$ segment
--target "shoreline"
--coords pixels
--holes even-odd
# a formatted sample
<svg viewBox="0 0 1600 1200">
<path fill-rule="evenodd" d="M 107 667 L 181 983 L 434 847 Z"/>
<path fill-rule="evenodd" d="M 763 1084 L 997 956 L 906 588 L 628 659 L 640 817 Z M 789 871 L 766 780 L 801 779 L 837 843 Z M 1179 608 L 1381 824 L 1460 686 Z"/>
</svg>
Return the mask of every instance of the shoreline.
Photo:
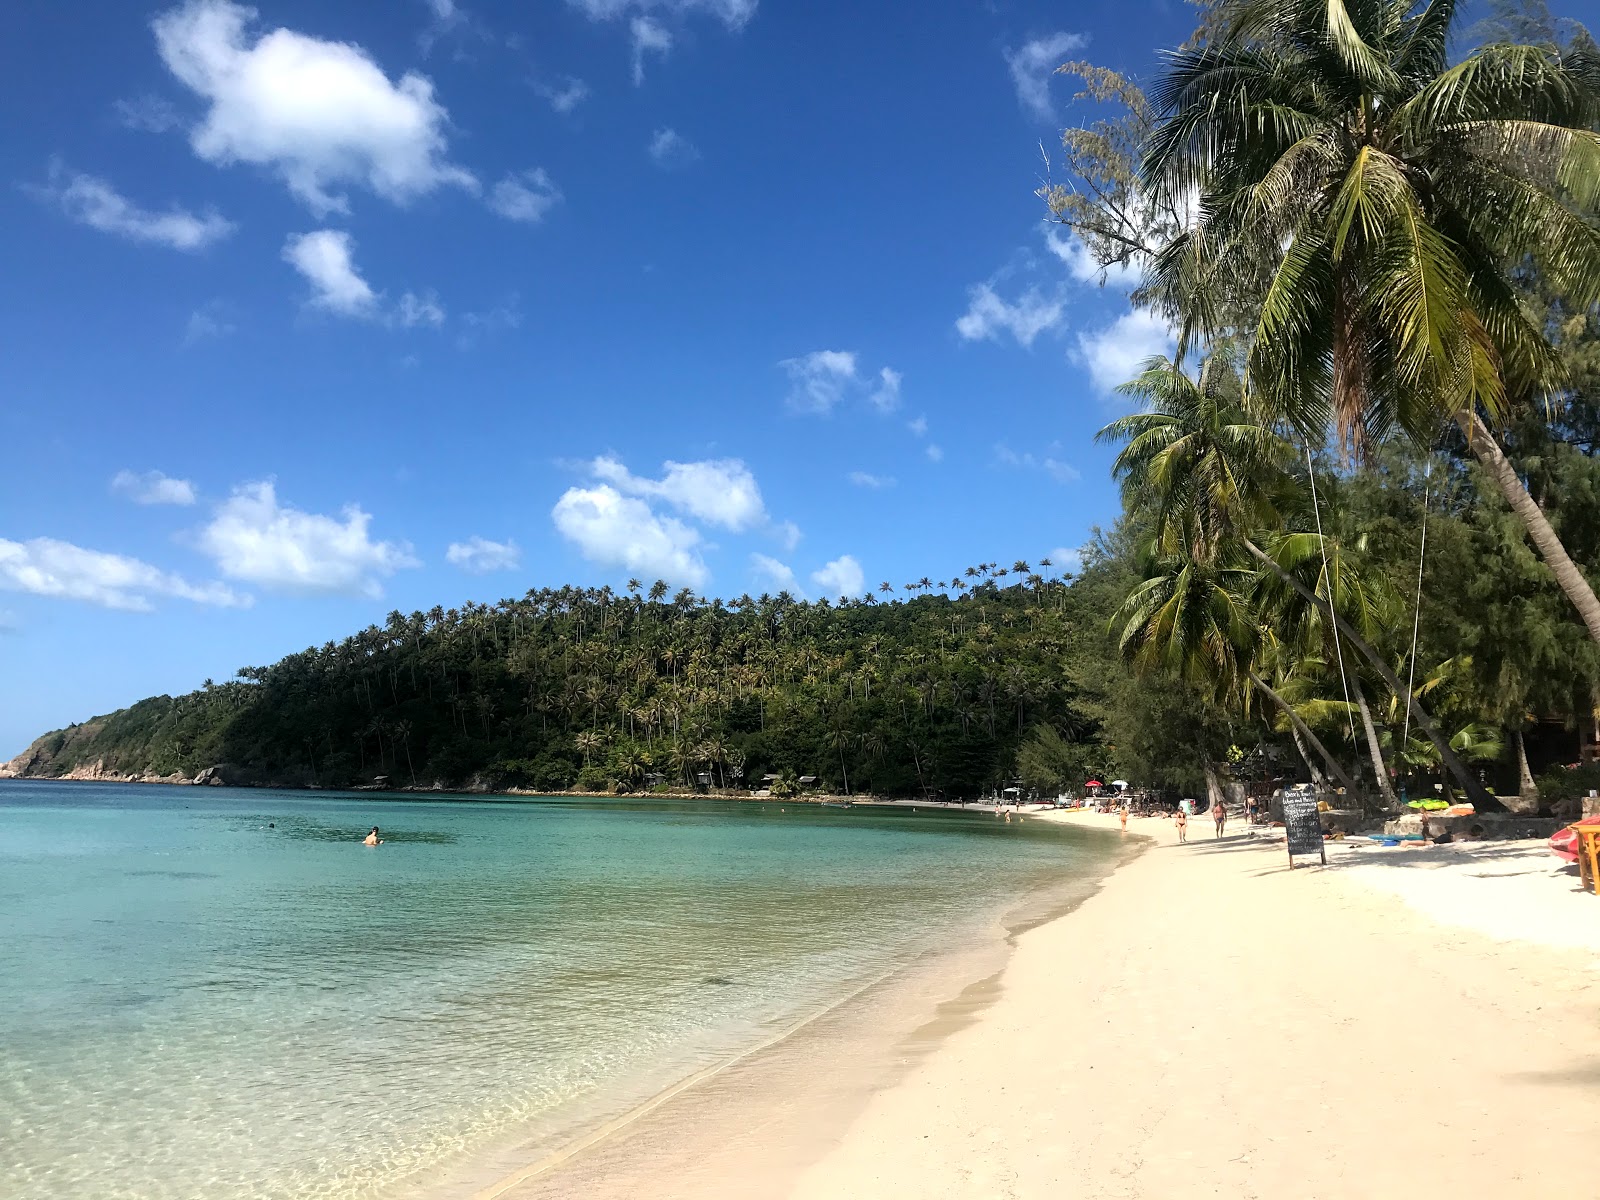
<svg viewBox="0 0 1600 1200">
<path fill-rule="evenodd" d="M 1262 1197 L 1536 1198 L 1592 1191 L 1592 1170 L 1577 1148 L 1600 1121 L 1600 1021 L 1600 899 L 1579 894 L 1538 843 L 1492 843 L 1405 851 L 1330 843 L 1329 866 L 1288 870 L 1281 838 L 1236 830 L 1220 841 L 1197 819 L 1182 847 L 1169 820 L 1133 821 L 1126 844 L 1139 847 L 1059 913 L 1007 930 L 990 970 L 953 989 L 953 975 L 934 972 L 909 1008 L 843 1005 L 841 1029 L 810 1021 L 762 1052 L 681 1089 L 550 1169 L 494 1190 L 436 1189 L 430 1196 L 538 1200 L 560 1197 L 786 1197 L 790 1200 L 1055 1198 Z M 1034 815 L 1119 838 L 1115 817 L 1077 812 Z M 1514 927 L 1498 927 L 1491 914 L 1511 893 L 1519 888 Z M 819 1078 L 862 1049 L 841 1080 Z"/>
<path fill-rule="evenodd" d="M 535 1200 L 582 1194 L 588 1200 L 644 1196 L 741 1197 L 782 1194 L 879 1091 L 892 1087 L 911 1065 L 934 1051 L 951 1033 L 970 1024 L 995 997 L 995 986 L 1022 933 L 1069 912 L 1091 896 L 1134 850 L 1092 833 L 1082 844 L 1089 863 L 1027 893 L 962 933 L 956 945 L 926 949 L 738 1054 L 673 1082 L 623 1111 L 576 1128 L 563 1140 L 511 1138 L 419 1180 L 397 1194 L 407 1200 Z"/>
</svg>

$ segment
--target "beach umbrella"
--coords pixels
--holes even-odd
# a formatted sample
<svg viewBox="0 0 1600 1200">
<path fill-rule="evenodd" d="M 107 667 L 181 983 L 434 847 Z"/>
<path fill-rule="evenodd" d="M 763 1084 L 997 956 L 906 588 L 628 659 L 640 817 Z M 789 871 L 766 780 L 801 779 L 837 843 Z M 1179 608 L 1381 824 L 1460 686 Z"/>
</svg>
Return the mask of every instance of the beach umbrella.
<svg viewBox="0 0 1600 1200">
<path fill-rule="evenodd" d="M 1125 789 L 1128 785 L 1128 781 L 1124 780 L 1113 780 L 1111 786 Z"/>
<path fill-rule="evenodd" d="M 1102 781 L 1091 779 L 1093 780 L 1087 781 L 1085 786 L 1092 787 L 1099 787 L 1104 785 L 1100 782 Z"/>
</svg>

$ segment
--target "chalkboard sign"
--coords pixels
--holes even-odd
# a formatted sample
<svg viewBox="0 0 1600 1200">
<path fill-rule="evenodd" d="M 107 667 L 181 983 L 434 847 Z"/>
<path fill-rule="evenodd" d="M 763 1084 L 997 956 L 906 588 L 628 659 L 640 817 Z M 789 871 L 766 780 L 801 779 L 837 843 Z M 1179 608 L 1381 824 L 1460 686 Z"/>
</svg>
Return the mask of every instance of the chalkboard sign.
<svg viewBox="0 0 1600 1200">
<path fill-rule="evenodd" d="M 1298 785 L 1283 789 L 1282 803 L 1287 837 L 1287 847 L 1292 869 L 1294 855 L 1317 853 L 1325 866 L 1326 857 L 1315 789 L 1309 785 Z"/>
</svg>

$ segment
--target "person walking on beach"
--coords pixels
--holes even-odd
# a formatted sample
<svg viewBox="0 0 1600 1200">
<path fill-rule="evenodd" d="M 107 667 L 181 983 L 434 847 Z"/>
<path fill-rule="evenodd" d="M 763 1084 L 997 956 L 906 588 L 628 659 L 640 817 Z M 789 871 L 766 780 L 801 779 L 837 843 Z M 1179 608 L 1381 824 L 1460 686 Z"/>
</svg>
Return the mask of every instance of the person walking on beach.
<svg viewBox="0 0 1600 1200">
<path fill-rule="evenodd" d="M 1119 810 L 1120 822 L 1122 831 L 1126 832 L 1128 816 L 1128 808 L 1125 803 Z"/>
<path fill-rule="evenodd" d="M 1215 835 L 1218 839 L 1223 836 L 1227 817 L 1226 810 L 1220 797 L 1215 803 L 1212 809 L 1212 814 L 1215 824 Z"/>
<path fill-rule="evenodd" d="M 1178 834 L 1178 839 L 1180 843 L 1186 843 L 1187 825 L 1187 813 L 1181 806 L 1176 813 L 1176 822 Z"/>
<path fill-rule="evenodd" d="M 379 836 L 379 827 L 374 826 L 366 837 L 362 843 L 366 846 L 377 846 L 382 844 L 383 840 Z"/>
</svg>

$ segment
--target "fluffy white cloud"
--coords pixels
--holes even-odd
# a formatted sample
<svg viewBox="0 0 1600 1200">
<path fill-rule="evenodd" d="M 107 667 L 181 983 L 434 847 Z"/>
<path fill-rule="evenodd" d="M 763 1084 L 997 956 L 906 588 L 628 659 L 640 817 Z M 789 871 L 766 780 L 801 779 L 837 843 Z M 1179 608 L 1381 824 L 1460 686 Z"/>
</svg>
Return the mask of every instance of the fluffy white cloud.
<svg viewBox="0 0 1600 1200">
<path fill-rule="evenodd" d="M 507 175 L 490 190 L 487 202 L 492 210 L 507 219 L 537 224 L 562 199 L 562 195 L 545 170 L 541 168 Z"/>
<path fill-rule="evenodd" d="M 499 543 L 474 535 L 466 543 L 451 543 L 447 549 L 446 561 L 472 574 L 484 574 L 514 568 L 520 564 L 521 551 L 514 541 Z"/>
<path fill-rule="evenodd" d="M 862 471 L 851 471 L 848 476 L 849 481 L 856 486 L 877 490 L 893 487 L 897 482 L 893 477 L 877 475 Z"/>
<path fill-rule="evenodd" d="M 408 544 L 372 540 L 369 534 L 371 517 L 355 505 L 347 506 L 339 518 L 305 512 L 279 504 L 271 480 L 242 485 L 217 509 L 211 522 L 200 532 L 199 546 L 215 560 L 223 576 L 289 591 L 382 596 L 381 581 L 400 569 L 420 566 Z"/>
<path fill-rule="evenodd" d="M 752 568 L 757 578 L 774 589 L 799 594 L 800 590 L 793 570 L 781 561 L 761 553 L 752 553 L 751 558 Z"/>
<path fill-rule="evenodd" d="M 660 24 L 648 16 L 635 16 L 630 23 L 630 31 L 632 46 L 632 75 L 635 86 L 642 85 L 644 78 L 644 65 L 646 53 L 655 53 L 664 57 L 670 52 L 673 42 L 672 35 Z"/>
<path fill-rule="evenodd" d="M 361 185 L 399 204 L 447 185 L 476 188 L 474 176 L 446 160 L 448 113 L 434 98 L 432 82 L 412 71 L 393 82 L 360 45 L 316 39 L 281 27 L 256 36 L 250 28 L 258 12 L 226 0 L 191 0 L 158 16 L 153 23 L 159 54 L 172 74 L 209 103 L 209 109 L 189 137 L 196 155 L 214 164 L 249 163 L 277 171 L 294 194 L 318 215 L 349 209 L 342 186 Z"/>
<path fill-rule="evenodd" d="M 570 113 L 590 95 L 590 89 L 583 80 L 568 76 L 559 85 L 551 84 L 540 85 L 537 90 L 547 100 L 554 111 L 561 114 Z"/>
<path fill-rule="evenodd" d="M 236 226 L 212 210 L 198 215 L 178 206 L 159 212 L 143 209 L 120 194 L 107 181 L 86 174 L 65 172 L 58 164 L 52 166 L 50 186 L 32 190 L 39 196 L 58 205 L 70 219 L 98 230 L 141 242 L 161 245 L 184 251 L 203 250 L 231 233 Z"/>
<path fill-rule="evenodd" d="M 701 540 L 698 532 L 674 518 L 657 515 L 644 500 L 624 495 L 607 483 L 591 488 L 570 487 L 558 500 L 551 513 L 556 528 L 590 561 L 698 588 L 705 584 L 710 575 L 697 549 Z"/>
<path fill-rule="evenodd" d="M 788 399 L 789 406 L 796 411 L 823 414 L 830 412 L 844 397 L 847 389 L 859 383 L 855 352 L 822 350 L 779 362 L 788 374 L 792 384 Z"/>
<path fill-rule="evenodd" d="M 1005 52 L 1005 58 L 1011 73 L 1019 102 L 1031 115 L 1042 120 L 1051 119 L 1053 113 L 1048 84 L 1051 76 L 1062 63 L 1065 55 L 1083 46 L 1088 41 L 1084 35 L 1064 32 L 1058 32 L 1028 42 L 1018 50 Z"/>
<path fill-rule="evenodd" d="M 852 556 L 847 554 L 829 562 L 822 568 L 812 573 L 811 579 L 821 590 L 824 595 L 831 596 L 858 597 L 864 593 L 864 573 L 858 561 Z"/>
<path fill-rule="evenodd" d="M 125 469 L 117 473 L 111 484 L 113 490 L 128 497 L 137 503 L 147 505 L 172 505 L 187 506 L 196 502 L 196 489 L 191 481 L 168 477 L 160 471 L 152 471 L 140 474 Z"/>
<path fill-rule="evenodd" d="M 931 462 L 938 463 L 943 461 L 944 453 L 943 448 L 936 444 L 929 444 L 925 449 L 925 455 Z"/>
<path fill-rule="evenodd" d="M 445 313 L 435 293 L 430 291 L 420 294 L 406 292 L 401 298 L 395 317 L 401 325 L 408 328 L 420 325 L 427 325 L 437 328 L 444 323 Z"/>
<path fill-rule="evenodd" d="M 1170 353 L 1176 346 L 1172 330 L 1161 318 L 1142 310 L 1127 312 L 1106 328 L 1078 336 L 1078 347 L 1072 358 L 1088 371 L 1096 390 L 1107 394 L 1134 377 L 1145 360 L 1153 356 Z"/>
<path fill-rule="evenodd" d="M 662 128 L 655 131 L 649 144 L 648 152 L 652 160 L 663 169 L 671 169 L 689 165 L 699 158 L 699 151 L 693 144 L 672 128 Z"/>
<path fill-rule="evenodd" d="M 1036 288 L 1030 288 L 1014 302 L 1007 302 L 998 295 L 990 284 L 984 283 L 970 289 L 968 311 L 956 321 L 956 329 L 962 338 L 968 340 L 997 340 L 1000 333 L 1007 332 L 1022 346 L 1029 347 L 1039 334 L 1060 324 L 1064 311 L 1064 300 L 1060 297 L 1047 297 Z"/>
<path fill-rule="evenodd" d="M 928 431 L 928 423 L 926 417 L 920 415 L 907 423 L 908 430 L 915 436 L 920 438 L 926 435 Z"/>
<path fill-rule="evenodd" d="M 618 459 L 603 456 L 592 461 L 591 471 L 599 479 L 625 494 L 660 499 L 687 514 L 705 522 L 739 532 L 768 523 L 768 517 L 758 485 L 753 475 L 742 461 L 734 459 L 682 463 L 669 461 L 664 464 L 662 479 L 652 480 L 634 475 Z"/>
<path fill-rule="evenodd" d="M 289 237 L 283 252 L 283 258 L 304 276 L 312 286 L 311 305 L 345 316 L 372 316 L 376 310 L 377 295 L 356 269 L 353 262 L 353 241 L 348 233 L 326 229 Z"/>
<path fill-rule="evenodd" d="M 150 611 L 152 596 L 174 597 L 202 604 L 230 607 L 247 607 L 252 600 L 215 581 L 198 585 L 134 558 L 86 549 L 50 538 L 37 538 L 21 543 L 0 538 L 0 587 L 50 597 L 73 599 L 126 611 Z"/>
<path fill-rule="evenodd" d="M 1052 443 L 1041 455 L 1030 452 L 1016 452 L 1003 442 L 994 447 L 994 454 L 997 464 L 1006 468 L 1043 472 L 1059 483 L 1074 482 L 1081 478 L 1081 473 L 1077 468 L 1056 456 L 1062 451 L 1059 443 Z"/>
</svg>

